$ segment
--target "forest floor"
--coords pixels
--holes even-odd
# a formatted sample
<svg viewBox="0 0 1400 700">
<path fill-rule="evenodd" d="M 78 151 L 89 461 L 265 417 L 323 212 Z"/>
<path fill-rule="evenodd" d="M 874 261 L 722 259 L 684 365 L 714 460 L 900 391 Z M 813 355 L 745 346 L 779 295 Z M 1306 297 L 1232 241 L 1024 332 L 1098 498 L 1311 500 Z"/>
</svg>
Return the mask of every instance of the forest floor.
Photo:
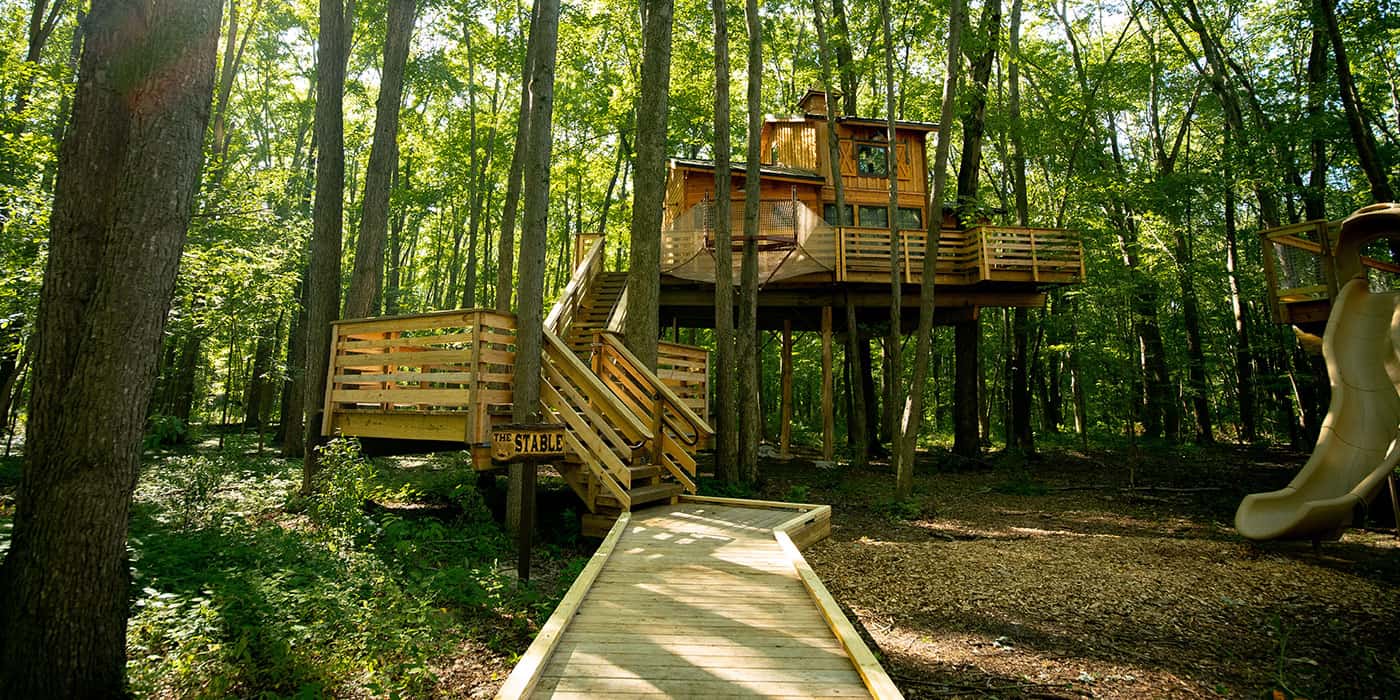
<svg viewBox="0 0 1400 700">
<path fill-rule="evenodd" d="M 833 534 L 805 554 L 833 593 L 863 624 L 896 682 L 909 698 L 984 697 L 1281 697 L 1400 698 L 1400 542 L 1389 527 L 1354 529 L 1315 552 L 1309 543 L 1250 544 L 1232 530 L 1234 510 L 1243 494 L 1285 486 L 1306 455 L 1267 449 L 1148 446 L 1139 451 L 1052 449 L 1022 468 L 955 459 L 946 453 L 927 455 L 918 466 L 913 499 L 892 503 L 892 476 L 882 463 L 865 472 L 820 470 L 804 458 L 765 464 L 765 493 L 833 504 Z"/>
<path fill-rule="evenodd" d="M 765 458 L 762 489 L 737 495 L 833 504 L 833 536 L 806 551 L 807 558 L 874 643 L 897 684 L 909 698 L 1252 697 L 1400 698 L 1400 544 L 1389 529 L 1352 529 L 1337 543 L 1250 544 L 1230 529 L 1234 510 L 1242 494 L 1283 486 L 1306 456 L 1266 449 L 1147 446 L 1082 451 L 1060 444 L 1023 467 L 997 454 L 973 463 L 938 451 L 921 456 L 912 499 L 895 502 L 889 466 L 819 468 L 808 451 L 788 460 Z M 129 624 L 128 680 L 136 697 L 491 697 L 597 544 L 578 537 L 575 498 L 558 479 L 546 479 L 540 493 L 541 528 L 531 585 L 514 580 L 513 547 L 498 525 L 504 501 L 498 488 L 481 493 L 460 455 L 364 461 L 339 453 L 320 497 L 308 503 L 296 496 L 300 463 L 259 451 L 251 436 L 229 436 L 226 447 L 209 434 L 194 447 L 154 452 L 143 469 L 132 514 L 133 614 Z M 0 554 L 7 548 L 19 459 L 0 460 Z"/>
</svg>

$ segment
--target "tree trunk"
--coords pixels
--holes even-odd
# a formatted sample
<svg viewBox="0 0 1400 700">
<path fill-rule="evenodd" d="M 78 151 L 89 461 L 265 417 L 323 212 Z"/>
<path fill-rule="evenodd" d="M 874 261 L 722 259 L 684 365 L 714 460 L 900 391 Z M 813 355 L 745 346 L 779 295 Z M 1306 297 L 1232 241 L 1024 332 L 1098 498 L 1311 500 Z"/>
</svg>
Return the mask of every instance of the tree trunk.
<svg viewBox="0 0 1400 700">
<path fill-rule="evenodd" d="M 36 326 L 35 376 L 24 461 L 10 546 L 0 573 L 0 684 L 10 698 L 115 697 L 123 695 L 129 591 L 127 524 L 161 340 L 199 178 L 203 139 L 208 123 L 221 12 L 218 0 L 150 0 L 140 3 L 94 0 L 88 19 L 70 136 L 62 146 L 50 227 L 49 252 Z"/>
<path fill-rule="evenodd" d="M 928 373 L 933 347 L 933 321 L 936 297 L 934 283 L 920 284 L 920 303 L 913 371 L 900 421 L 901 440 L 894 445 L 897 480 L 897 497 L 904 498 L 912 494 L 912 471 L 914 454 L 923 419 L 923 395 L 928 382 Z M 943 220 L 942 203 L 945 195 L 950 144 L 941 132 L 937 142 L 933 167 L 933 182 L 927 206 L 929 222 L 924 262 L 921 272 L 923 280 L 934 280 Z M 949 9 L 949 29 L 945 78 L 940 114 L 941 123 L 951 123 L 958 86 L 961 63 L 960 57 L 962 0 L 953 0 Z M 967 397 L 959 394 L 958 406 L 968 406 Z M 975 440 L 970 453 L 977 453 Z M 973 353 L 977 349 L 974 338 Z"/>
<path fill-rule="evenodd" d="M 282 389 L 278 439 L 281 443 L 281 453 L 284 458 L 301 458 L 304 453 L 304 393 L 306 333 L 306 294 L 305 269 L 297 288 L 296 307 L 290 323 L 286 357 L 287 376 Z"/>
<path fill-rule="evenodd" d="M 630 241 L 630 263 L 627 280 L 627 309 L 624 332 L 627 346 L 643 364 L 652 369 L 656 368 L 659 327 L 658 307 L 659 289 L 660 234 L 667 177 L 666 168 L 667 116 L 671 57 L 673 0 L 645 0 L 643 4 L 644 20 L 643 57 L 636 127 L 636 155 L 632 225 Z"/>
<path fill-rule="evenodd" d="M 1240 437 L 1246 442 L 1255 442 L 1258 438 L 1258 431 L 1255 407 L 1254 363 L 1247 313 L 1239 270 L 1239 256 L 1235 208 L 1235 196 L 1230 157 L 1229 137 L 1227 133 L 1225 149 L 1224 185 L 1224 222 L 1226 242 L 1226 268 L 1229 281 L 1231 307 L 1233 312 L 1235 349 L 1235 365 L 1239 404 L 1239 417 Z"/>
<path fill-rule="evenodd" d="M 1031 395 L 1028 378 L 1028 366 L 1031 360 L 1028 354 L 1029 319 L 1027 309 L 1018 306 L 1013 312 L 1011 357 L 1009 382 L 1010 418 L 1008 429 L 1008 447 L 1027 455 L 1034 452 L 1034 437 L 1031 421 Z M 1010 19 L 1008 72 L 1012 151 L 1012 185 L 1018 226 L 1029 227 L 1030 218 L 1026 182 L 1026 161 L 1022 140 L 1023 125 L 1021 111 L 1019 77 L 1022 0 L 1013 0 Z"/>
<path fill-rule="evenodd" d="M 840 75 L 843 116 L 857 116 L 857 93 L 858 83 L 852 54 L 848 16 L 843 0 L 832 0 L 835 29 L 834 39 L 837 67 Z M 832 95 L 828 94 L 828 105 L 832 100 Z"/>
<path fill-rule="evenodd" d="M 748 40 L 747 83 L 747 151 L 745 180 L 744 232 L 738 326 L 736 337 L 738 366 L 737 392 L 740 439 L 740 480 L 747 483 L 755 481 L 758 475 L 758 445 L 761 440 L 761 408 L 759 404 L 760 358 L 758 352 L 757 310 L 758 274 L 757 237 L 759 233 L 761 164 L 762 160 L 760 137 L 763 122 L 762 99 L 762 32 L 757 0 L 745 0 L 745 11 Z"/>
<path fill-rule="evenodd" d="M 1308 220 L 1326 219 L 1325 197 L 1327 168 L 1326 136 L 1321 125 L 1325 115 L 1327 52 L 1327 35 L 1322 26 L 1320 0 L 1313 0 L 1311 42 L 1307 71 L 1307 121 L 1311 135 L 1309 142 L 1310 164 L 1309 182 L 1303 193 L 1305 216 Z M 1234 186 L 1227 182 L 1227 187 Z"/>
<path fill-rule="evenodd" d="M 366 167 L 363 204 L 359 230 L 355 246 L 354 264 L 345 300 L 344 318 L 361 318 L 373 315 L 375 298 L 380 295 L 391 186 L 398 159 L 397 142 L 399 115 L 402 100 L 404 71 L 412 37 L 417 0 L 390 0 L 379 94 L 376 103 L 376 117 L 369 159 Z"/>
<path fill-rule="evenodd" d="M 319 38 L 317 52 L 317 97 L 314 126 L 318 147 L 312 235 L 308 255 L 306 320 L 306 347 L 303 402 L 306 415 L 301 493 L 308 496 L 314 491 L 319 462 L 316 448 L 322 443 L 323 401 L 327 385 L 326 371 L 331 347 L 331 324 L 339 307 L 340 263 L 343 226 L 344 155 L 343 100 L 348 41 L 345 12 L 340 0 L 319 0 Z"/>
<path fill-rule="evenodd" d="M 543 346 L 543 290 L 548 229 L 552 129 L 553 95 L 560 7 L 559 0 L 538 0 L 537 27 L 532 28 L 535 55 L 530 61 L 533 71 L 528 87 L 530 93 L 529 148 L 523 167 L 524 215 L 521 233 L 520 278 L 517 318 L 516 353 L 513 380 L 513 420 L 518 423 L 531 423 L 539 420 L 541 357 Z M 519 505 L 524 470 L 521 465 L 511 465 L 509 504 Z M 513 529 L 533 527 L 533 523 L 522 522 L 521 514 L 516 507 L 507 512 L 507 525 Z"/>
<path fill-rule="evenodd" d="M 901 351 L 903 298 L 901 281 L 903 253 L 899 222 L 897 162 L 898 147 L 895 109 L 894 56 L 890 12 L 890 0 L 880 0 L 880 13 L 884 50 L 885 106 L 886 110 L 886 171 L 888 182 L 887 219 L 891 243 L 889 251 L 890 273 L 888 319 L 890 325 L 886 339 L 885 372 L 885 426 L 895 463 L 898 498 L 907 496 L 912 485 L 912 450 L 905 456 L 899 448 L 902 442 L 899 422 L 894 412 L 909 395 L 904 386 Z"/>
<path fill-rule="evenodd" d="M 1316 0 L 1320 7 L 1333 50 L 1335 60 L 1333 62 L 1348 126 L 1361 168 L 1368 180 L 1372 199 L 1376 202 L 1395 202 L 1394 191 L 1388 179 L 1388 169 L 1378 153 L 1374 135 L 1364 121 L 1360 99 L 1347 57 L 1345 46 L 1339 27 L 1335 4 L 1335 0 Z"/>
<path fill-rule="evenodd" d="M 270 369 L 273 353 L 273 346 L 278 328 L 278 324 L 267 324 L 258 329 L 252 366 L 245 387 L 243 404 L 245 409 L 243 427 L 255 427 L 261 430 L 263 426 L 263 417 L 268 407 L 269 394 L 267 374 Z"/>
<path fill-rule="evenodd" d="M 534 0 L 524 62 L 520 104 L 515 144 L 513 150 L 502 214 L 500 235 L 498 242 L 496 299 L 495 309 L 501 313 L 510 313 L 514 288 L 514 259 L 516 218 L 520 198 L 524 162 L 529 149 L 529 143 L 531 106 L 529 85 L 534 75 L 533 61 L 535 56 L 536 30 L 539 23 L 540 0 Z"/>
<path fill-rule="evenodd" d="M 730 60 L 728 44 L 727 0 L 712 0 L 714 27 L 715 80 L 714 127 L 715 189 L 714 215 L 715 295 L 716 400 L 714 413 L 716 420 L 715 470 L 718 477 L 727 484 L 742 481 L 739 466 L 739 438 L 735 385 L 734 299 L 732 261 L 731 201 L 730 70 Z M 622 149 L 619 145 L 619 164 Z"/>
<path fill-rule="evenodd" d="M 979 321 L 959 321 L 954 326 L 955 343 L 954 418 L 954 453 L 962 457 L 975 458 L 980 452 L 979 409 L 978 391 L 980 367 L 978 358 L 980 335 Z"/>
</svg>

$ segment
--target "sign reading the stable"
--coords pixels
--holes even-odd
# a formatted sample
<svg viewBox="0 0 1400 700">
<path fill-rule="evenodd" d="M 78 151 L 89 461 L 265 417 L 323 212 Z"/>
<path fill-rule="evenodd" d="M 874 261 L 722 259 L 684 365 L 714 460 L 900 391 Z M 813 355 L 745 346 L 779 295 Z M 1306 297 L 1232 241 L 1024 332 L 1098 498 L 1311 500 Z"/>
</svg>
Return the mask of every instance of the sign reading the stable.
<svg viewBox="0 0 1400 700">
<path fill-rule="evenodd" d="M 564 426 L 559 424 L 512 424 L 498 426 L 494 429 L 492 439 L 492 460 L 499 462 L 512 462 L 528 460 L 544 460 L 561 457 L 565 454 Z"/>
</svg>

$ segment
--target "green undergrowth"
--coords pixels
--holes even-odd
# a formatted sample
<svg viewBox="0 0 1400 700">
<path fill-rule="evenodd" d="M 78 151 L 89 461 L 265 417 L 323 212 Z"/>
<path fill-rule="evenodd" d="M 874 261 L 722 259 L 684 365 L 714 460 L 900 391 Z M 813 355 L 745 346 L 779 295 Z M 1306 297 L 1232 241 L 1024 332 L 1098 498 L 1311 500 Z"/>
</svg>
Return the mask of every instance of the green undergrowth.
<svg viewBox="0 0 1400 700">
<path fill-rule="evenodd" d="M 133 603 L 128 635 L 128 679 L 135 696 L 227 697 L 423 696 L 433 694 L 441 672 L 458 656 L 492 652 L 507 659 L 524 648 L 580 567 L 572 560 L 536 567 L 559 572 L 555 578 L 536 576 L 534 585 L 518 586 L 513 578 L 513 548 L 475 489 L 475 476 L 463 461 L 453 458 L 372 462 L 361 457 L 353 443 L 335 441 L 329 448 L 318 496 L 304 500 L 293 497 L 300 483 L 300 463 L 232 450 L 164 455 L 143 468 L 132 515 L 130 548 Z M 544 559 L 561 556 L 557 547 L 541 552 Z"/>
</svg>

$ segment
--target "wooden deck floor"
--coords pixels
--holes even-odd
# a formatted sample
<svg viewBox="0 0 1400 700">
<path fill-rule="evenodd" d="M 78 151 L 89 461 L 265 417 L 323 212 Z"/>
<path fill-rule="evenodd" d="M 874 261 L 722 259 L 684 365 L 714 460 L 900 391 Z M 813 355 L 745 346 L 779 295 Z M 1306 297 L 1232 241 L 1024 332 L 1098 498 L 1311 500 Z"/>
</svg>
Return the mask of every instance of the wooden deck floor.
<svg viewBox="0 0 1400 700">
<path fill-rule="evenodd" d="M 606 561 L 594 569 L 591 584 L 574 602 L 567 600 L 541 634 L 557 633 L 547 657 L 535 660 L 532 689 L 513 674 L 501 694 L 508 696 L 525 688 L 532 697 L 563 698 L 637 696 L 744 697 L 872 697 L 849 647 L 832 629 L 850 625 L 832 603 L 825 609 L 799 570 L 806 565 L 794 547 L 781 543 L 773 530 L 798 514 L 793 511 L 690 502 L 639 511 L 604 543 Z M 867 659 L 864 672 L 893 687 L 856 636 L 857 655 Z M 833 613 L 840 623 L 828 622 Z"/>
</svg>

